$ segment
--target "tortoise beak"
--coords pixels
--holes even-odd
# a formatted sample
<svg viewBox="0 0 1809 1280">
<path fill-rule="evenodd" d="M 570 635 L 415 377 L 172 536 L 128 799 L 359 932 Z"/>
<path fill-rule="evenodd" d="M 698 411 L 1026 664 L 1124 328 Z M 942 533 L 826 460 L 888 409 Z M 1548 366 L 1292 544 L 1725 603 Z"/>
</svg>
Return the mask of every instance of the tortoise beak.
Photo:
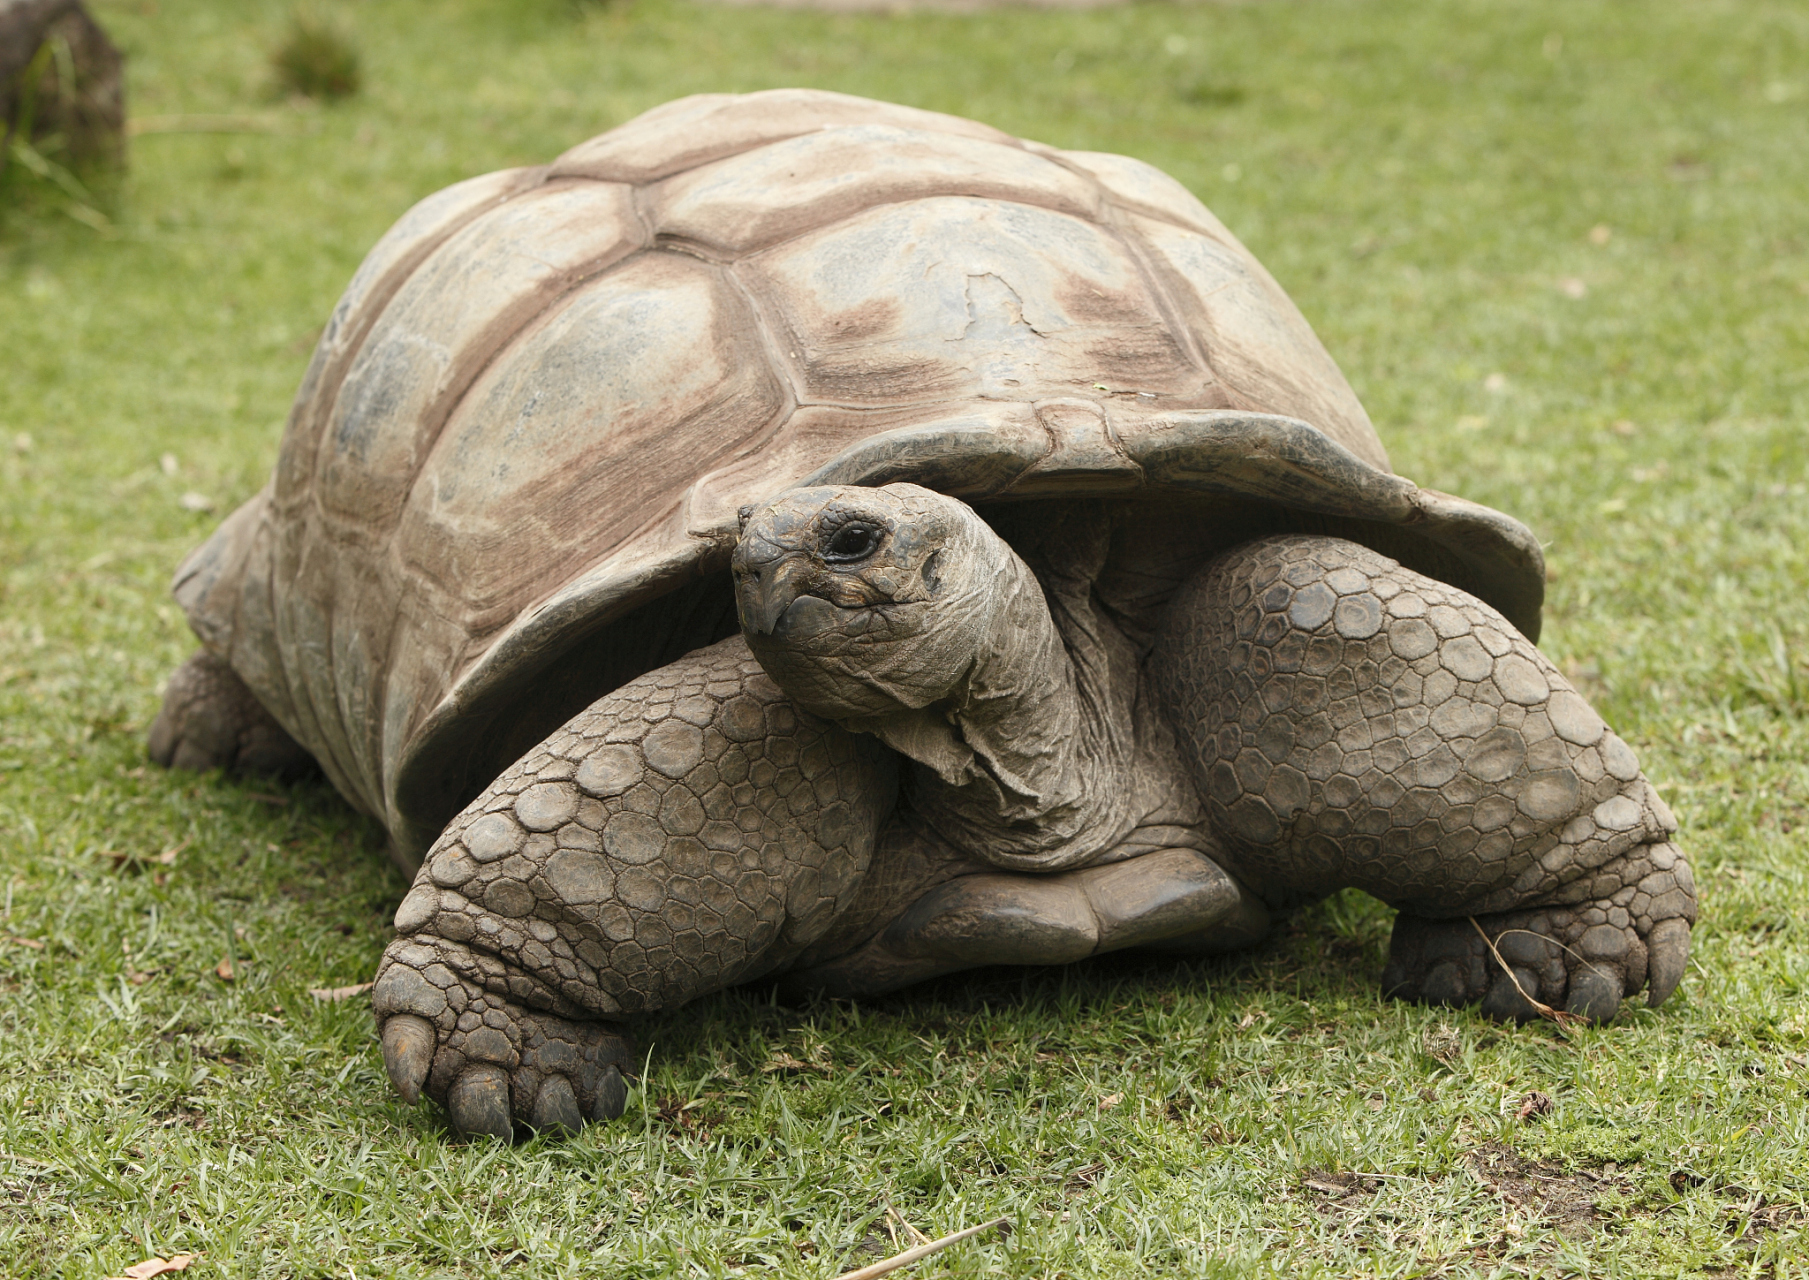
<svg viewBox="0 0 1809 1280">
<path fill-rule="evenodd" d="M 805 555 L 793 553 L 767 560 L 747 563 L 740 567 L 736 576 L 736 592 L 739 617 L 744 630 L 760 636 L 772 635 L 787 611 L 797 598 L 805 592 L 811 566 Z"/>
</svg>

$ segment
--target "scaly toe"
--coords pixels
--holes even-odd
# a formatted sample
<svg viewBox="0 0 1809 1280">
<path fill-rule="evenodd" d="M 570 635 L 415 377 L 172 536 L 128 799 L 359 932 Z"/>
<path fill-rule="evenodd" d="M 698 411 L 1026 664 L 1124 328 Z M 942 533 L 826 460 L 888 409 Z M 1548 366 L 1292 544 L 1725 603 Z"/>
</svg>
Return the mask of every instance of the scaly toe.
<svg viewBox="0 0 1809 1280">
<path fill-rule="evenodd" d="M 627 1085 L 619 1069 L 613 1063 L 605 1070 L 597 1087 L 595 1103 L 592 1108 L 591 1117 L 594 1121 L 615 1120 L 625 1112 L 627 1100 Z"/>
<path fill-rule="evenodd" d="M 1541 1015 L 1534 1002 L 1540 989 L 1538 976 L 1528 969 L 1516 966 L 1512 970 L 1512 976 L 1505 973 L 1498 976 L 1481 1006 L 1481 1012 L 1486 1016 L 1499 1021 L 1529 1021 Z"/>
<path fill-rule="evenodd" d="M 1463 965 L 1454 960 L 1445 960 L 1436 964 L 1427 975 L 1421 987 L 1421 998 L 1425 1003 L 1442 1006 L 1459 1006 L 1469 1002 L 1470 992 Z"/>
<path fill-rule="evenodd" d="M 1656 924 L 1647 940 L 1649 993 L 1648 1006 L 1660 1006 L 1678 986 L 1686 970 L 1690 947 L 1690 925 L 1682 919 L 1669 919 Z"/>
<path fill-rule="evenodd" d="M 584 1121 L 572 1085 L 565 1076 L 556 1075 L 547 1078 L 541 1086 L 535 1101 L 530 1123 L 536 1131 L 561 1131 L 573 1135 L 583 1128 Z"/>
<path fill-rule="evenodd" d="M 454 1083 L 448 1093 L 447 1104 L 454 1126 L 465 1135 L 486 1134 L 508 1141 L 513 1137 L 508 1076 L 501 1068 L 486 1063 L 468 1067 Z"/>
<path fill-rule="evenodd" d="M 1585 1017 L 1594 1022 L 1605 1023 L 1614 1020 L 1624 993 L 1624 984 L 1620 975 L 1605 965 L 1591 964 L 1579 967 L 1571 977 L 1566 1008 L 1568 1012 Z"/>
<path fill-rule="evenodd" d="M 419 1101 L 421 1088 L 427 1077 L 435 1049 L 436 1035 L 433 1027 L 423 1019 L 414 1015 L 404 1014 L 389 1018 L 384 1023 L 382 1033 L 382 1051 L 387 1071 L 393 1086 L 406 1102 L 413 1104 Z"/>
</svg>

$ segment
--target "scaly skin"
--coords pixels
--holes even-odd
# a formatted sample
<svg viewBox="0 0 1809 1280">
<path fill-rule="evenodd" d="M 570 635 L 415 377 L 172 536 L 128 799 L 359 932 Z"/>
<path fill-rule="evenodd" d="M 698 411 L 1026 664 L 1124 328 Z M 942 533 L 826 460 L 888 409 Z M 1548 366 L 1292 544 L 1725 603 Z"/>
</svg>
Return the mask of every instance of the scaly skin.
<svg viewBox="0 0 1809 1280">
<path fill-rule="evenodd" d="M 405 1097 L 424 1087 L 465 1131 L 506 1133 L 511 1120 L 530 1125 L 608 1114 L 607 1073 L 630 1066 L 626 1041 L 593 1024 L 671 1006 L 781 967 L 824 933 L 857 893 L 895 790 L 893 756 L 875 741 L 798 714 L 735 637 L 643 676 L 601 699 L 496 780 L 441 834 L 396 917 L 398 936 L 386 952 L 373 993 L 392 1078 Z M 575 1106 L 558 1097 L 540 1102 L 550 1077 L 565 1079 Z M 551 1059 L 530 1052 L 537 1035 L 565 1046 Z"/>
<path fill-rule="evenodd" d="M 1696 903 L 1689 867 L 1669 838 L 1677 826 L 1632 754 L 1536 648 L 1488 605 L 1354 543 L 1303 534 L 1245 544 L 1210 563 L 1178 594 L 1151 660 L 1154 683 L 1169 708 L 1234 875 L 1275 907 L 1356 885 L 1401 909 L 1384 986 L 1400 997 L 1454 1005 L 1485 998 L 1485 1010 L 1503 1017 L 1530 1014 L 1527 996 L 1601 1020 L 1648 982 L 1657 1005 L 1680 979 Z M 1473 915 L 1516 973 L 1509 978 L 1469 919 Z"/>
<path fill-rule="evenodd" d="M 168 767 L 201 771 L 216 768 L 295 779 L 317 770 L 316 763 L 273 718 L 226 663 L 206 650 L 200 650 L 171 675 L 162 706 L 149 734 L 149 752 L 156 763 Z"/>
</svg>

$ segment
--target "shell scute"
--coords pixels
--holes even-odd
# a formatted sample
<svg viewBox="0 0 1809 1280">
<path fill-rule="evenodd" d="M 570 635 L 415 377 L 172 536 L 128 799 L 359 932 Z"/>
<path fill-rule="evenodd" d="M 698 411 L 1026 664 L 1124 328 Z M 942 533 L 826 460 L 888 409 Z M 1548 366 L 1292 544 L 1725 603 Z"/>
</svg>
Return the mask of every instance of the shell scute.
<svg viewBox="0 0 1809 1280">
<path fill-rule="evenodd" d="M 636 257 L 584 285 L 502 352 L 464 395 L 423 470 L 397 536 L 401 560 L 471 612 L 501 608 L 507 615 L 546 595 L 582 568 L 615 548 L 654 514 L 679 501 L 691 479 L 712 460 L 746 446 L 787 407 L 787 391 L 769 365 L 755 318 L 718 266 L 673 253 L 653 252 Z"/>
<path fill-rule="evenodd" d="M 1108 384 L 1173 395 L 1198 391 L 1211 379 L 1182 352 L 1136 257 L 1105 226 L 1032 205 L 959 197 L 938 197 L 873 209 L 745 260 L 738 268 L 759 295 L 769 300 L 787 337 L 787 355 L 797 361 L 800 402 L 879 406 L 953 397 L 1020 399 Z"/>
<path fill-rule="evenodd" d="M 517 168 L 474 177 L 425 198 L 407 211 L 367 254 L 325 325 L 295 400 L 296 410 L 279 454 L 275 477 L 278 492 L 301 494 L 311 479 L 319 432 L 348 359 L 355 354 L 383 307 L 424 258 L 463 226 L 511 197 L 543 183 L 545 168 Z"/>
<path fill-rule="evenodd" d="M 883 204 L 949 195 L 1012 201 L 1040 206 L 1084 218 L 1098 218 L 1103 204 L 1097 184 L 1019 146 L 941 133 L 871 124 L 822 130 L 776 142 L 675 176 L 647 191 L 649 218 L 661 235 L 691 241 L 727 254 L 753 251 Z"/>
<path fill-rule="evenodd" d="M 708 162 L 801 135 L 835 127 L 880 124 L 990 141 L 1010 146 L 1020 145 L 1009 134 L 969 120 L 930 111 L 822 91 L 783 89 L 744 95 L 697 95 L 660 106 L 617 128 L 568 150 L 550 165 L 550 177 L 581 177 L 635 183 L 650 183 Z"/>
<path fill-rule="evenodd" d="M 1388 471 L 1388 458 L 1368 417 L 1340 371 L 1290 299 L 1247 251 L 1154 219 L 1133 216 L 1132 221 L 1187 324 L 1197 338 L 1217 378 L 1233 398 L 1231 406 L 1287 415 L 1305 421 L 1373 466 Z"/>
<path fill-rule="evenodd" d="M 627 187 L 588 183 L 540 188 L 502 205 L 456 233 L 427 258 L 384 309 L 347 373 L 324 436 L 313 493 L 321 508 L 357 524 L 391 528 L 446 418 L 490 356 L 530 320 L 580 280 L 640 247 L 644 235 Z"/>
<path fill-rule="evenodd" d="M 1077 151 L 1049 152 L 1061 162 L 1087 174 L 1104 188 L 1113 202 L 1127 210 L 1158 218 L 1240 248 L 1241 244 L 1215 215 L 1180 182 L 1146 162 L 1115 154 Z"/>
</svg>

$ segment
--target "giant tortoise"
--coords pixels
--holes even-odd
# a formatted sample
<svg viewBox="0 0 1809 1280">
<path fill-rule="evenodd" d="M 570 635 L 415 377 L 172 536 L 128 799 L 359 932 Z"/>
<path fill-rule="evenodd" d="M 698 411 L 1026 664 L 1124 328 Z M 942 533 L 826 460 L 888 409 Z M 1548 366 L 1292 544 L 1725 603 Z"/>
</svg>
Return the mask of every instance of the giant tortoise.
<svg viewBox="0 0 1809 1280">
<path fill-rule="evenodd" d="M 852 997 L 983 964 L 1056 964 L 1127 947 L 1197 955 L 1256 942 L 1277 912 L 1354 885 L 1398 907 L 1385 991 L 1511 1018 L 1552 1010 L 1603 1020 L 1640 988 L 1661 1003 L 1682 977 L 1696 898 L 1671 817 L 1626 746 L 1535 648 L 1545 576 L 1538 542 L 1515 519 L 1395 476 L 1365 411 L 1298 311 L 1246 249 L 1179 183 L 1131 158 L 1054 149 L 953 117 L 824 92 L 695 96 L 660 107 L 541 166 L 475 177 L 419 203 L 372 249 L 325 328 L 290 415 L 273 480 L 180 567 L 174 589 L 204 647 L 171 680 L 150 750 L 176 767 L 320 768 L 351 803 L 381 820 L 413 881 L 372 992 L 389 1076 L 409 1101 L 427 1091 L 465 1132 L 566 1127 L 621 1113 L 629 1051 L 622 1020 L 756 978 Z"/>
</svg>

